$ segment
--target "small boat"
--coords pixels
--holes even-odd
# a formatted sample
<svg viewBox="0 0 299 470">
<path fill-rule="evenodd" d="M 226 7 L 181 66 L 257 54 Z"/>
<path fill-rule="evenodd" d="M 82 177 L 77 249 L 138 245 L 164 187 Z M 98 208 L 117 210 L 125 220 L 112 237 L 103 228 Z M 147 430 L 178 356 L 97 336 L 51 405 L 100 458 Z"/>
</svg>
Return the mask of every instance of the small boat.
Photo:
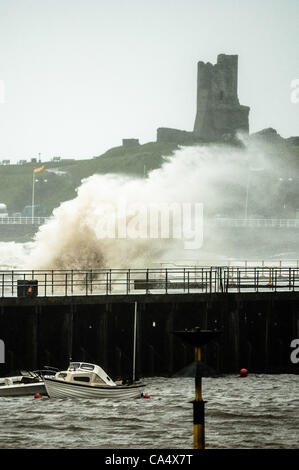
<svg viewBox="0 0 299 470">
<path fill-rule="evenodd" d="M 43 374 L 49 374 L 47 375 L 52 376 L 57 372 L 52 369 L 46 369 L 48 370 L 32 371 L 21 371 L 19 376 L 4 377 L 0 379 L 0 397 L 12 397 L 33 395 L 37 393 L 43 395 L 47 395 L 46 389 L 44 383 L 44 379 Z"/>
<path fill-rule="evenodd" d="M 122 381 L 113 381 L 101 367 L 97 365 L 83 362 L 71 362 L 67 370 L 57 372 L 54 378 L 44 377 L 44 382 L 47 393 L 50 398 L 93 398 L 97 399 L 104 398 L 114 398 L 119 399 L 134 398 L 138 398 L 142 396 L 145 384 L 139 382 L 125 383 Z"/>
</svg>

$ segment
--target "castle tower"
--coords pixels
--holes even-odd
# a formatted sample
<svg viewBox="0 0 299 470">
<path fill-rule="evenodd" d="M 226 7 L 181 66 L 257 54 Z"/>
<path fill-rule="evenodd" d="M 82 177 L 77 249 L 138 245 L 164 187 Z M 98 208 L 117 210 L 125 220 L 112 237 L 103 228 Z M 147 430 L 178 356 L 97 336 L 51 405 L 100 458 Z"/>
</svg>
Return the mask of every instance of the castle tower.
<svg viewBox="0 0 299 470">
<path fill-rule="evenodd" d="M 198 62 L 197 93 L 197 112 L 194 127 L 194 134 L 197 138 L 209 141 L 222 140 L 227 136 L 234 136 L 238 130 L 249 132 L 249 123 L 248 118 L 250 107 L 240 105 L 237 92 L 238 84 L 238 55 L 230 55 L 220 54 L 217 58 L 217 62 L 214 66 L 210 63 Z"/>
</svg>

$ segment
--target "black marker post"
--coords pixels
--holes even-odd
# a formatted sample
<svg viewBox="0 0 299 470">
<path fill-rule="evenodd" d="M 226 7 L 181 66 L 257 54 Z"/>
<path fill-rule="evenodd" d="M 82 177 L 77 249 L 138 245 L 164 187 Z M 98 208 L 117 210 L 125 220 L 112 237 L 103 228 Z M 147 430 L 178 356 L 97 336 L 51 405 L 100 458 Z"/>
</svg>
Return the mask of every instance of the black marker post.
<svg viewBox="0 0 299 470">
<path fill-rule="evenodd" d="M 201 357 L 201 347 L 217 337 L 222 332 L 214 330 L 201 330 L 200 327 L 196 327 L 190 330 L 180 331 L 173 332 L 175 335 L 179 337 L 182 341 L 191 345 L 195 348 L 196 371 L 195 376 L 195 399 L 193 402 L 193 414 L 194 436 L 194 449 L 205 449 L 205 415 L 204 410 L 205 402 L 202 398 L 202 378 L 200 365 Z"/>
</svg>

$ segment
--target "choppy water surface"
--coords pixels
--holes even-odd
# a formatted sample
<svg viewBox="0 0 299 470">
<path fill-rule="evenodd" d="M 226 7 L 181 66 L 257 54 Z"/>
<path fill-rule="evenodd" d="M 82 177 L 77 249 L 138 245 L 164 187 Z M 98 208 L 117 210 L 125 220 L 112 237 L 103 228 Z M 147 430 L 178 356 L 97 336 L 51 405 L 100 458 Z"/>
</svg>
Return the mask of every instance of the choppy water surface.
<svg viewBox="0 0 299 470">
<path fill-rule="evenodd" d="M 150 378 L 144 381 L 148 384 L 145 392 L 150 394 L 150 399 L 141 398 L 124 402 L 104 400 L 67 400 L 29 397 L 13 398 L 0 398 L 0 448 L 29 449 L 37 448 L 52 449 L 64 448 L 73 449 L 79 448 L 118 449 L 193 449 L 193 426 L 192 401 L 194 397 L 194 378 Z M 245 378 L 230 375 L 222 377 L 203 379 L 203 397 L 206 401 L 206 448 L 214 449 L 219 448 L 249 448 L 253 449 L 262 448 L 299 448 L 299 375 L 250 375 Z"/>
</svg>

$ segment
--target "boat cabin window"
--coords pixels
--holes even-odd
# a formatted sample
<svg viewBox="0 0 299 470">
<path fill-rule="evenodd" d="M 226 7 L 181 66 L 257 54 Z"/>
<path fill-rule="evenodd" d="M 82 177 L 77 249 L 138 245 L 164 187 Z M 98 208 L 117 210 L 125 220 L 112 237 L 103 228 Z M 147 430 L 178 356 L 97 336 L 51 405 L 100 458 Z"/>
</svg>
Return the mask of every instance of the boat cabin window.
<svg viewBox="0 0 299 470">
<path fill-rule="evenodd" d="M 58 376 L 60 378 L 65 378 L 67 375 L 67 373 L 59 373 Z"/>
<path fill-rule="evenodd" d="M 94 370 L 94 366 L 90 364 L 82 363 L 81 366 L 82 369 L 86 369 L 87 370 L 92 371 Z"/>
<path fill-rule="evenodd" d="M 69 370 L 72 370 L 73 371 L 79 368 L 80 367 L 80 363 L 70 363 Z"/>
<path fill-rule="evenodd" d="M 79 363 L 73 362 L 75 363 L 70 363 L 69 368 L 70 371 L 74 371 L 78 369 L 83 369 L 91 371 L 95 370 L 94 369 L 94 365 L 86 363 Z"/>
<path fill-rule="evenodd" d="M 73 379 L 74 381 L 89 382 L 90 382 L 90 378 L 86 376 L 74 376 Z"/>
</svg>

